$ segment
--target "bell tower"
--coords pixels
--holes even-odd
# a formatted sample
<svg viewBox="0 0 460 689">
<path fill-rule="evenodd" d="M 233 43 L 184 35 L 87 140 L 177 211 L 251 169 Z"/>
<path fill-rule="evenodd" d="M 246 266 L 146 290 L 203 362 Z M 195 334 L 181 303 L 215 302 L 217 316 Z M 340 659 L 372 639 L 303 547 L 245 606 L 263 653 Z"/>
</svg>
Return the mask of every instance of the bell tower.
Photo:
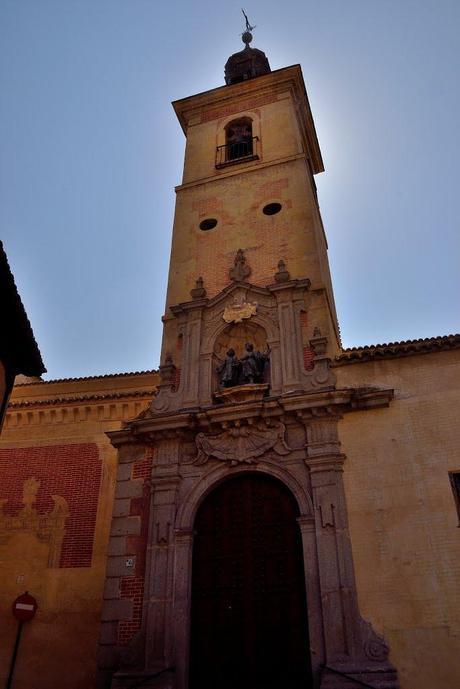
<svg viewBox="0 0 460 689">
<path fill-rule="evenodd" d="M 159 387 L 149 407 L 108 437 L 118 451 L 119 465 L 108 560 L 99 650 L 99 688 L 125 689 L 138 684 L 173 689 L 275 687 L 290 689 L 345 689 L 356 682 L 379 689 L 398 689 L 397 674 L 388 659 L 389 647 L 359 611 L 342 473 L 347 467 L 340 445 L 339 423 L 343 414 L 388 407 L 394 391 L 369 386 L 338 388 L 333 359 L 341 349 L 326 247 L 313 176 L 324 169 L 300 65 L 272 71 L 264 52 L 251 47 L 251 28 L 247 21 L 243 49 L 226 61 L 224 86 L 173 103 L 187 140 L 182 184 L 178 185 L 165 313 Z"/>
<path fill-rule="evenodd" d="M 314 175 L 323 171 L 322 158 L 300 66 L 296 65 L 272 72 L 265 54 L 249 45 L 253 37 L 247 30 L 243 35 L 245 48 L 228 59 L 225 69 L 227 85 L 172 103 L 186 137 L 186 149 L 182 183 L 176 189 L 176 204 L 166 305 L 165 330 L 162 357 L 177 359 L 177 332 L 170 326 L 172 306 L 190 300 L 192 291 L 205 290 L 207 299 L 213 299 L 232 282 L 228 275 L 238 251 L 243 250 L 248 272 L 243 281 L 262 288 L 282 280 L 309 279 L 309 315 L 303 314 L 301 336 L 305 348 L 317 327 L 328 340 L 328 353 L 337 354 L 340 347 L 339 333 L 327 255 L 327 245 L 319 210 Z"/>
</svg>

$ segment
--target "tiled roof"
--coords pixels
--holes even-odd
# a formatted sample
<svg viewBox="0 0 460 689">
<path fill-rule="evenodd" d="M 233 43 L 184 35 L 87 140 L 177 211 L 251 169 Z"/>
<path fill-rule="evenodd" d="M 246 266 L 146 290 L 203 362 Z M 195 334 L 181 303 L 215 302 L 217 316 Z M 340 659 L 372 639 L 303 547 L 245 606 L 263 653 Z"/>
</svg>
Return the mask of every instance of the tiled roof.
<svg viewBox="0 0 460 689">
<path fill-rule="evenodd" d="M 460 348 L 460 334 L 453 334 L 451 335 L 397 342 L 345 349 L 342 354 L 335 358 L 335 365 L 339 365 L 397 357 L 436 352 Z"/>
<path fill-rule="evenodd" d="M 152 370 L 129 372 L 110 373 L 106 374 L 87 376 L 77 377 L 61 378 L 46 380 L 33 380 L 19 383 L 20 387 L 27 385 L 42 385 L 46 384 L 68 382 L 87 381 L 112 378 L 117 378 L 134 376 L 151 375 L 159 373 L 157 369 L 152 369 Z"/>
<path fill-rule="evenodd" d="M 73 403 L 90 402 L 101 402 L 105 400 L 123 399 L 136 397 L 149 398 L 153 396 L 157 389 L 148 389 L 150 390 L 133 391 L 98 394 L 80 395 L 50 399 L 9 401 L 8 410 L 14 409 L 41 406 L 61 405 Z"/>
</svg>

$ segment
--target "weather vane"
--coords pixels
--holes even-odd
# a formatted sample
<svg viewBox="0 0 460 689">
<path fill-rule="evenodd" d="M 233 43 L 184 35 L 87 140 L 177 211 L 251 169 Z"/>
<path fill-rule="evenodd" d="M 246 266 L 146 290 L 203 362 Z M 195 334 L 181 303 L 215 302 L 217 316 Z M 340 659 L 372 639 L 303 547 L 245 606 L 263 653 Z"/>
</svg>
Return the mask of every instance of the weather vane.
<svg viewBox="0 0 460 689">
<path fill-rule="evenodd" d="M 246 29 L 245 30 L 242 34 L 242 39 L 244 43 L 248 46 L 250 42 L 251 42 L 253 38 L 251 32 L 252 30 L 256 28 L 256 26 L 251 26 L 249 22 L 248 18 L 244 10 L 242 8 L 242 12 L 244 16 L 246 25 Z"/>
<path fill-rule="evenodd" d="M 251 32 L 254 28 L 255 30 L 256 26 L 251 26 L 249 22 L 248 18 L 243 8 L 242 11 L 242 12 L 244 16 L 246 24 L 246 31 Z"/>
</svg>

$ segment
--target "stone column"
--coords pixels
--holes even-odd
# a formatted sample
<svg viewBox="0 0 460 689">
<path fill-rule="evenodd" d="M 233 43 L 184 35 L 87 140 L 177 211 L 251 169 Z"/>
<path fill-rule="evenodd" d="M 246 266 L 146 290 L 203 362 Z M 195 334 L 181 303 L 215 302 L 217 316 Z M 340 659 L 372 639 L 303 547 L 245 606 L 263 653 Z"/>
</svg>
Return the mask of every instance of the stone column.
<svg viewBox="0 0 460 689">
<path fill-rule="evenodd" d="M 285 393 L 299 391 L 301 387 L 301 349 L 299 352 L 300 331 L 300 327 L 294 306 L 292 289 L 293 285 L 289 282 L 281 285 L 272 286 L 271 289 L 275 294 L 277 301 L 278 319 L 280 334 L 280 351 L 282 387 L 282 392 Z"/>
<path fill-rule="evenodd" d="M 308 454 L 307 465 L 310 471 L 315 517 L 315 524 L 325 642 L 326 661 L 344 661 L 351 655 L 354 644 L 354 630 L 357 614 L 355 589 L 342 476 L 342 468 L 345 457 L 340 453 L 337 432 L 337 417 L 318 420 L 314 420 L 307 424 Z"/>
<path fill-rule="evenodd" d="M 146 582 L 144 604 L 143 626 L 145 633 L 145 668 L 150 669 L 163 669 L 172 665 L 172 653 L 171 649 L 174 552 L 174 542 L 173 533 L 175 516 L 177 508 L 177 495 L 180 478 L 177 473 L 179 438 L 160 440 L 156 445 L 156 462 L 152 475 L 152 493 L 146 565 Z"/>
<path fill-rule="evenodd" d="M 201 310 L 196 313 L 189 313 L 187 322 L 182 330 L 183 337 L 182 376 L 180 385 L 181 401 L 183 407 L 196 407 L 199 403 L 200 362 L 201 319 L 202 315 Z"/>
<path fill-rule="evenodd" d="M 186 689 L 188 681 L 188 675 L 190 644 L 190 620 L 191 598 L 192 563 L 193 538 L 194 534 L 193 529 L 182 529 L 176 531 L 175 540 L 175 569 L 174 592 L 173 630 L 174 638 L 174 654 L 176 671 L 175 676 L 175 689 Z"/>
<path fill-rule="evenodd" d="M 307 604 L 309 636 L 310 655 L 313 674 L 317 676 L 324 661 L 324 645 L 320 588 L 319 587 L 318 562 L 316 545 L 315 522 L 314 518 L 310 516 L 302 516 L 297 519 L 300 528 L 303 548 L 305 581 Z"/>
</svg>

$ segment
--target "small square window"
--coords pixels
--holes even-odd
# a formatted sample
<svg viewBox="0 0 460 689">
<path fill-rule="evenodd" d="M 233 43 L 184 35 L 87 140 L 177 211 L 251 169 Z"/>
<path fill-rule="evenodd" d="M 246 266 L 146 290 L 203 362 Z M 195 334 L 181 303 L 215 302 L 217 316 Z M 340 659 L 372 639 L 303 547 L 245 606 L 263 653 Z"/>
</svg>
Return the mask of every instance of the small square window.
<svg viewBox="0 0 460 689">
<path fill-rule="evenodd" d="M 449 472 L 449 476 L 454 496 L 455 503 L 460 527 L 460 471 L 455 472 Z"/>
</svg>

